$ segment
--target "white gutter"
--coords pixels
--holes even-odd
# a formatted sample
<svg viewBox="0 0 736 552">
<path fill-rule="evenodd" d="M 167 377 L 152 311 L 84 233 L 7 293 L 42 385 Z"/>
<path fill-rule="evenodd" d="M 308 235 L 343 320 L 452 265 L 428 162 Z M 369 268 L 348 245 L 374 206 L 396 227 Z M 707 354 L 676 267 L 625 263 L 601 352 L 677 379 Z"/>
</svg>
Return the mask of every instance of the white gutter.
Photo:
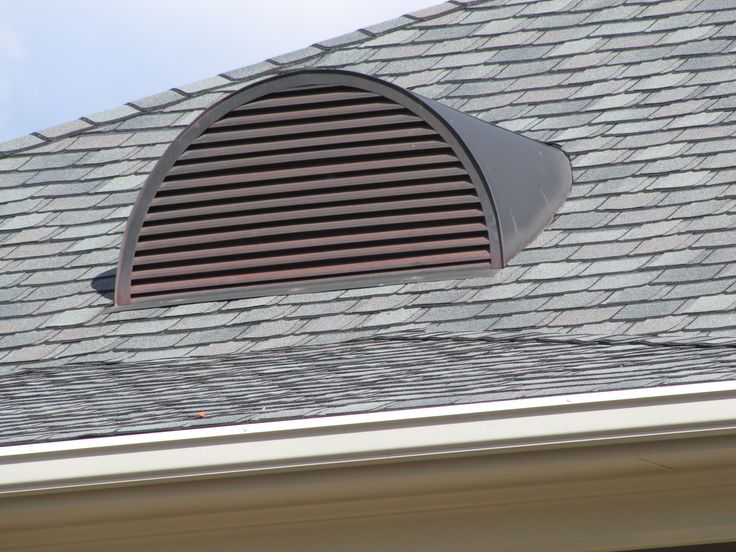
<svg viewBox="0 0 736 552">
<path fill-rule="evenodd" d="M 10 494 L 204 477 L 219 474 L 253 473 L 403 460 L 473 453 L 489 454 L 526 449 L 570 447 L 609 443 L 736 433 L 736 382 L 727 382 L 593 393 L 408 410 L 283 421 L 15 446 L 0 448 L 0 494 Z"/>
</svg>

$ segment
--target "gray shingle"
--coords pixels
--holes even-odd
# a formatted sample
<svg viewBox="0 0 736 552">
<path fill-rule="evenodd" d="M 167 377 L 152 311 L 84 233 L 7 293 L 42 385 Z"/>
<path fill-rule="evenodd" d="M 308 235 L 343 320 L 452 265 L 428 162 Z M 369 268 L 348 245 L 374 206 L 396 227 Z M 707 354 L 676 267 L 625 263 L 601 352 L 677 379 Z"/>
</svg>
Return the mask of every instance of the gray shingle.
<svg viewBox="0 0 736 552">
<path fill-rule="evenodd" d="M 258 321 L 281 318 L 293 312 L 297 307 L 292 305 L 282 306 L 272 306 L 260 308 L 257 304 L 252 308 L 248 308 L 244 305 L 237 310 L 246 309 L 238 315 L 232 324 L 239 324 Z M 232 302 L 227 306 L 230 308 L 236 308 L 236 302 Z"/>
<path fill-rule="evenodd" d="M 274 320 L 267 322 L 260 322 L 249 327 L 243 335 L 243 337 L 250 338 L 257 338 L 270 337 L 276 335 L 283 335 L 299 327 L 304 323 L 300 320 Z"/>
<path fill-rule="evenodd" d="M 364 321 L 367 318 L 363 315 L 351 314 L 338 314 L 340 315 L 325 316 L 315 319 L 310 320 L 305 324 L 299 328 L 299 332 L 310 333 L 316 333 L 330 331 L 340 331 L 354 328 L 360 325 L 365 325 Z M 381 313 L 373 316 L 379 316 L 386 313 Z"/>
<path fill-rule="evenodd" d="M 430 307 L 416 320 L 419 322 L 432 322 L 452 320 L 459 320 L 472 318 L 479 314 L 486 308 L 485 305 L 452 305 L 454 306 Z"/>
<path fill-rule="evenodd" d="M 332 301 L 328 302 L 323 302 L 300 305 L 291 315 L 292 316 L 303 318 L 308 317 L 316 317 L 324 315 L 343 313 L 351 309 L 356 303 L 356 301 Z"/>
<path fill-rule="evenodd" d="M 684 313 L 698 313 L 703 312 L 726 311 L 733 310 L 736 305 L 736 294 L 731 293 L 729 294 L 721 294 L 701 297 L 687 302 L 680 311 Z"/>
<path fill-rule="evenodd" d="M 682 304 L 682 301 L 649 301 L 645 303 L 638 303 L 625 306 L 615 315 L 615 319 L 649 319 L 666 316 L 675 313 Z"/>
<path fill-rule="evenodd" d="M 182 100 L 185 96 L 174 90 L 169 90 L 152 95 L 130 102 L 135 106 L 141 109 L 149 109 L 158 107 Z"/>
<path fill-rule="evenodd" d="M 580 263 L 572 262 L 558 262 L 556 263 L 542 263 L 529 269 L 522 277 L 523 280 L 541 280 L 566 277 L 579 274 L 586 266 Z"/>
<path fill-rule="evenodd" d="M 267 61 L 265 61 L 260 63 L 229 71 L 223 74 L 224 77 L 237 80 L 247 79 L 274 70 L 277 66 Z"/>
<path fill-rule="evenodd" d="M 730 312 L 731 313 L 715 314 L 702 314 L 693 320 L 687 327 L 689 329 L 712 329 L 731 328 L 736 327 L 736 313 Z"/>
<path fill-rule="evenodd" d="M 140 113 L 140 111 L 133 107 L 128 105 L 123 105 L 111 108 L 110 108 L 85 117 L 85 119 L 95 123 L 101 123 L 113 121 L 121 119 Z"/>
<path fill-rule="evenodd" d="M 28 135 L 5 141 L 0 144 L 0 152 L 6 152 L 23 149 L 39 145 L 45 143 L 44 139 L 31 135 Z"/>
<path fill-rule="evenodd" d="M 89 123 L 80 119 L 72 121 L 51 127 L 50 127 L 38 132 L 38 134 L 50 139 L 58 138 L 58 137 L 84 130 L 93 126 Z"/>
<path fill-rule="evenodd" d="M 466 329 L 551 327 L 553 333 L 599 331 L 615 333 L 660 332 L 713 336 L 719 328 L 687 326 L 702 315 L 713 314 L 717 302 L 695 303 L 699 297 L 726 293 L 735 280 L 728 249 L 733 247 L 736 119 L 731 114 L 736 88 L 729 72 L 734 31 L 726 15 L 707 11 L 694 16 L 689 3 L 677 1 L 656 3 L 562 2 L 555 13 L 547 3 L 449 5 L 446 12 L 418 22 L 408 17 L 373 29 L 370 40 L 361 31 L 323 44 L 336 50 L 307 49 L 294 57 L 297 63 L 318 66 L 337 65 L 389 76 L 399 86 L 418 87 L 423 94 L 541 140 L 563 141 L 575 168 L 575 185 L 556 222 L 508 267 L 486 278 L 356 290 L 304 297 L 273 297 L 153 310 L 106 317 L 100 331 L 126 339 L 125 351 L 98 358 L 153 359 L 164 355 L 217 354 L 248 349 L 300 344 L 317 334 L 321 344 L 400 328 L 456 330 Z M 122 227 L 136 193 L 157 158 L 182 130 L 168 126 L 185 124 L 220 96 L 206 93 L 188 99 L 174 90 L 122 108 L 123 123 L 96 126 L 80 120 L 67 127 L 79 135 L 46 143 L 34 137 L 32 154 L 0 160 L 4 220 L 0 224 L 19 224 L 18 228 L 0 229 L 0 271 L 22 287 L 20 308 L 54 314 L 111 304 L 91 289 L 90 279 L 114 266 Z M 232 81 L 275 71 L 276 64 L 264 63 L 185 88 L 191 92 L 214 86 L 241 87 Z M 614 306 L 626 308 L 615 318 L 555 319 L 560 310 L 594 311 Z M 689 302 L 691 313 L 646 310 L 663 302 Z M 172 351 L 138 349 L 148 343 L 125 331 L 152 332 L 151 346 L 171 343 Z M 79 345 L 57 353 L 69 360 L 97 345 Z M 47 184 L 28 191 L 20 185 L 19 168 L 30 172 L 21 179 Z M 651 321 L 638 320 L 633 303 L 642 303 Z M 52 213 L 47 220 L 17 219 L 44 210 Z M 80 326 L 52 326 L 60 337 Z M 51 287 L 44 283 L 54 275 L 65 280 Z M 176 102 L 160 113 L 138 113 Z M 33 319 L 33 328 L 41 328 L 46 319 Z M 155 130 L 133 130 L 152 125 L 166 126 Z M 288 59 L 281 59 L 285 70 L 294 67 Z M 80 334 L 80 342 L 100 336 Z M 160 317 L 172 327 L 154 325 Z"/>
<path fill-rule="evenodd" d="M 706 280 L 716 275 L 721 269 L 723 265 L 714 265 L 710 266 L 698 266 L 679 268 L 671 268 L 664 270 L 656 280 L 657 283 L 672 283 L 689 282 L 697 280 Z"/>
<path fill-rule="evenodd" d="M 369 316 L 363 323 L 364 327 L 394 325 L 404 323 L 416 319 L 422 311 L 416 308 L 402 308 L 389 311 L 380 312 Z"/>
<path fill-rule="evenodd" d="M 324 51 L 312 46 L 302 49 L 286 53 L 269 59 L 268 61 L 281 65 L 303 60 L 314 56 Z"/>
<path fill-rule="evenodd" d="M 70 310 L 61 312 L 51 317 L 46 324 L 48 327 L 69 326 L 75 326 L 87 323 L 102 313 L 102 309 L 98 307 L 94 308 L 86 308 Z"/>
<path fill-rule="evenodd" d="M 229 311 L 210 314 L 200 315 L 194 314 L 184 317 L 171 327 L 171 331 L 207 328 L 217 326 L 225 326 L 234 320 L 238 316 L 237 312 Z"/>
</svg>

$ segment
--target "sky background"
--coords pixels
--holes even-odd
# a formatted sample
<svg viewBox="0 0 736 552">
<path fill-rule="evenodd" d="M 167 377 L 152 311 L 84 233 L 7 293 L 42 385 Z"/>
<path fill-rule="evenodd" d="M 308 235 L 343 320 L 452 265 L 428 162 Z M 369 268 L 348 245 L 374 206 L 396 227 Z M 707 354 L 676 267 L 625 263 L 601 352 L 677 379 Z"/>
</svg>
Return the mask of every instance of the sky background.
<svg viewBox="0 0 736 552">
<path fill-rule="evenodd" d="M 442 0 L 21 0 L 0 0 L 0 141 L 14 138 L 174 87 L 248 65 L 435 4 Z"/>
</svg>

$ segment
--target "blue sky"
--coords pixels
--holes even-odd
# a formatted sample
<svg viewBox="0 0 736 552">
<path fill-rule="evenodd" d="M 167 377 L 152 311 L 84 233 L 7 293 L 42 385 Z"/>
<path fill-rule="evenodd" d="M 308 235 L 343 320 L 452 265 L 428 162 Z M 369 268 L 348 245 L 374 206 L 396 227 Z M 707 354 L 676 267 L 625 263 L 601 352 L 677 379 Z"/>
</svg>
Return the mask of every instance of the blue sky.
<svg viewBox="0 0 736 552">
<path fill-rule="evenodd" d="M 0 141 L 17 137 L 158 92 L 250 64 L 434 4 L 441 0 L 12 0 L 0 0 Z"/>
</svg>

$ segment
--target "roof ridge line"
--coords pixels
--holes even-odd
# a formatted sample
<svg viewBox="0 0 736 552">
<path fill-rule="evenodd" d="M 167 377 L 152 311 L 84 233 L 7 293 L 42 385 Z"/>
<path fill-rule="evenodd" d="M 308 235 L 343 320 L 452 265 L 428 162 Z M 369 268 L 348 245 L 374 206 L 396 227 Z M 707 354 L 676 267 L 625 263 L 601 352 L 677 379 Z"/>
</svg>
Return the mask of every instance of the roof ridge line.
<svg viewBox="0 0 736 552">
<path fill-rule="evenodd" d="M 402 333 L 377 335 L 363 338 L 355 341 L 370 341 L 374 340 L 389 341 L 485 341 L 500 342 L 528 342 L 551 343 L 570 343 L 608 345 L 619 345 L 623 344 L 642 345 L 649 347 L 693 348 L 708 349 L 721 348 L 736 349 L 736 340 L 722 343 L 718 343 L 711 341 L 684 341 L 672 338 L 668 341 L 659 341 L 657 336 L 652 336 L 648 338 L 644 336 L 630 336 L 626 335 L 612 336 L 578 334 L 568 335 L 564 334 L 510 335 L 506 334 L 478 333 L 473 332 L 452 334 L 424 334 Z"/>
</svg>

